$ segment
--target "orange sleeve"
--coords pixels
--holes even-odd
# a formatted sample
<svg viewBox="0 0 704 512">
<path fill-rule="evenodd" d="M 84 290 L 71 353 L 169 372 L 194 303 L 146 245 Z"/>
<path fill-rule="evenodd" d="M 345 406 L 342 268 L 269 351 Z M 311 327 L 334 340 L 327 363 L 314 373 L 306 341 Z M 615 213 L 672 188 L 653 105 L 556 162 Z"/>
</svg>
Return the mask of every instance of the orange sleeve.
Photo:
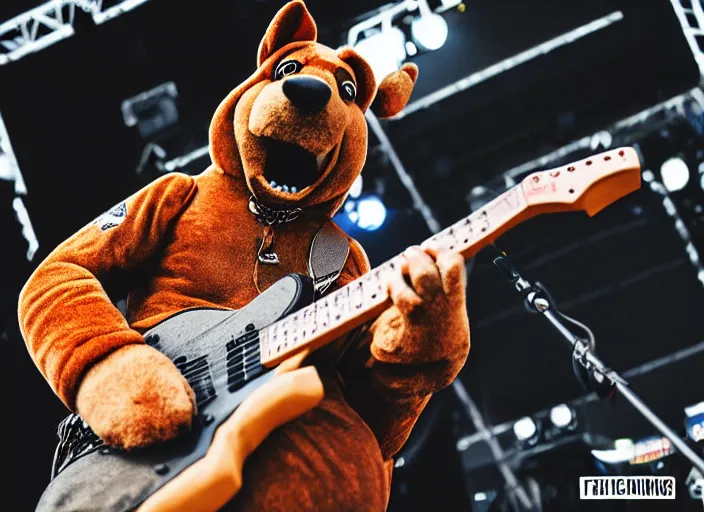
<svg viewBox="0 0 704 512">
<path fill-rule="evenodd" d="M 21 291 L 18 314 L 21 331 L 33 360 L 54 391 L 69 409 L 75 410 L 74 401 L 81 378 L 91 365 L 124 345 L 143 342 L 142 335 L 131 329 L 125 319 L 113 304 L 105 291 L 104 283 L 132 272 L 159 250 L 171 225 L 185 208 L 196 190 L 195 179 L 183 174 L 171 173 L 155 181 L 83 228 L 59 246 L 39 265 Z"/>
<path fill-rule="evenodd" d="M 340 364 L 340 370 L 345 386 L 345 395 L 348 402 L 364 420 L 374 433 L 385 460 L 391 459 L 403 446 L 410 434 L 418 418 L 431 398 L 431 393 L 426 389 L 421 389 L 413 385 L 415 375 L 427 371 L 424 365 L 412 367 L 378 362 L 372 356 L 369 348 L 373 334 L 373 326 L 365 328 L 354 338 L 353 345 L 348 347 Z M 370 270 L 370 264 L 364 251 L 356 241 L 351 240 L 351 248 L 347 263 L 338 281 L 339 287 L 344 285 Z"/>
</svg>

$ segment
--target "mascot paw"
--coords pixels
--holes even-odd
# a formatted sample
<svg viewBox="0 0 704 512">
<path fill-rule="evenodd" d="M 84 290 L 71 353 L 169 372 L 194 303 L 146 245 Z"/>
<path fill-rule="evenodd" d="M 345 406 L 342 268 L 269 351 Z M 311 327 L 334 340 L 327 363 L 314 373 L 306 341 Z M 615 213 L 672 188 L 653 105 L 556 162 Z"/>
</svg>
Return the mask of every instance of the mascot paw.
<svg viewBox="0 0 704 512">
<path fill-rule="evenodd" d="M 466 277 L 464 259 L 458 253 L 430 248 L 411 247 L 404 253 L 406 264 L 388 279 L 389 293 L 394 305 L 382 314 L 374 325 L 374 335 L 371 347 L 372 355 L 378 362 L 391 364 L 385 366 L 389 386 L 396 388 L 410 386 L 409 393 L 430 393 L 448 385 L 457 375 L 465 363 L 470 347 L 469 324 L 466 309 Z M 409 365 L 417 370 L 409 372 Z"/>
<path fill-rule="evenodd" d="M 146 345 L 127 345 L 109 355 L 91 368 L 86 374 L 79 388 L 76 401 L 78 413 L 107 444 L 126 449 L 136 448 L 171 439 L 190 427 L 195 408 L 195 397 L 188 383 L 171 361 L 165 355 Z"/>
</svg>

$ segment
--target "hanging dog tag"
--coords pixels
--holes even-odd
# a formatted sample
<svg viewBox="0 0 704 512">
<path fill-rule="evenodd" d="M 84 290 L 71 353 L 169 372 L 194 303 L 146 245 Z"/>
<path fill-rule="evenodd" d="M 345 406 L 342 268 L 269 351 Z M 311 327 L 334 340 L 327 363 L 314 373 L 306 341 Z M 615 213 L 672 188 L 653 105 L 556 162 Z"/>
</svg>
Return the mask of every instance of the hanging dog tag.
<svg viewBox="0 0 704 512">
<path fill-rule="evenodd" d="M 260 254 L 258 257 L 259 261 L 265 264 L 270 264 L 275 265 L 280 263 L 278 256 L 275 252 L 270 252 L 272 253 L 268 253 Z"/>
<path fill-rule="evenodd" d="M 274 250 L 274 230 L 272 226 L 266 226 L 264 229 L 264 233 L 261 245 L 258 251 L 258 260 L 264 264 L 276 265 L 280 263 L 278 256 Z"/>
</svg>

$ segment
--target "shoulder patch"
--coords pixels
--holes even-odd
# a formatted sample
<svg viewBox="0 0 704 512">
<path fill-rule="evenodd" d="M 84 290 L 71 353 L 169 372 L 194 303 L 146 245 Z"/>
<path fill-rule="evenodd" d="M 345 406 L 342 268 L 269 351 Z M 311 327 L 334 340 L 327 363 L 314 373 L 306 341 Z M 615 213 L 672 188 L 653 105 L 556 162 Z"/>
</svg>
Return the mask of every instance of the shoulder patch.
<svg viewBox="0 0 704 512">
<path fill-rule="evenodd" d="M 97 218 L 92 224 L 99 226 L 102 231 L 104 231 L 118 226 L 125 220 L 127 213 L 127 209 L 126 202 L 123 201 L 108 211 Z"/>
</svg>

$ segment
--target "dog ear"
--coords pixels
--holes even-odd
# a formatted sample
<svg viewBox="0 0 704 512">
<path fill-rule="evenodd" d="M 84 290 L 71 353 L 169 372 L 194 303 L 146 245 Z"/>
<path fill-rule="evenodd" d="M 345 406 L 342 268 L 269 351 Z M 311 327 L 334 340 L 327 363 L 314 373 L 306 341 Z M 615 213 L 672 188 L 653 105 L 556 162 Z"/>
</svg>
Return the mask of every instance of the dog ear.
<svg viewBox="0 0 704 512">
<path fill-rule="evenodd" d="M 315 22 L 306 7 L 302 0 L 296 0 L 286 4 L 276 15 L 270 24 L 263 39 L 260 44 L 258 54 L 258 66 L 261 66 L 264 61 L 282 47 L 290 43 L 300 41 L 316 41 L 317 37 L 317 28 Z"/>
<path fill-rule="evenodd" d="M 373 100 L 376 89 L 376 82 L 373 71 L 367 61 L 356 51 L 349 47 L 344 47 L 338 53 L 338 57 L 352 68 L 356 78 L 357 94 L 355 101 L 363 112 L 367 110 Z"/>
<path fill-rule="evenodd" d="M 383 119 L 392 117 L 400 113 L 409 101 L 411 95 L 419 73 L 418 67 L 414 64 L 410 63 L 405 63 L 401 69 L 390 74 L 384 78 L 380 85 L 375 99 L 371 107 L 372 112 L 378 117 Z"/>
</svg>

